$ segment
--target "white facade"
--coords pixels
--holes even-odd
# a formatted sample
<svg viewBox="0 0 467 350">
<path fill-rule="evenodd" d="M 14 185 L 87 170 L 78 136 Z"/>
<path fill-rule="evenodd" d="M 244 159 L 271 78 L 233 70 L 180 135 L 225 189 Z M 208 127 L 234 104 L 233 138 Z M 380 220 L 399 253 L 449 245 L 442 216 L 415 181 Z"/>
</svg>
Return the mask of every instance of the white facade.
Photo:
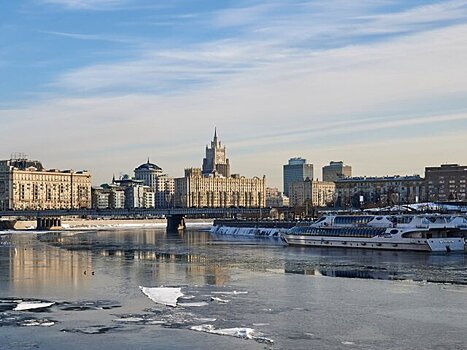
<svg viewBox="0 0 467 350">
<path fill-rule="evenodd" d="M 137 186 L 130 186 L 125 189 L 125 207 L 130 209 L 133 208 L 154 208 L 155 204 L 155 197 L 152 191 L 149 186 L 135 185 Z"/>
<path fill-rule="evenodd" d="M 134 170 L 136 180 L 141 180 L 143 184 L 149 187 L 154 194 L 154 206 L 160 208 L 165 208 L 173 206 L 174 188 L 174 179 L 164 174 L 161 168 L 155 164 L 150 163 L 148 158 L 148 162 L 141 165 Z"/>
<path fill-rule="evenodd" d="M 125 193 L 123 189 L 117 188 L 113 188 L 110 190 L 109 203 L 110 208 L 117 209 L 121 209 L 125 207 Z"/>
</svg>

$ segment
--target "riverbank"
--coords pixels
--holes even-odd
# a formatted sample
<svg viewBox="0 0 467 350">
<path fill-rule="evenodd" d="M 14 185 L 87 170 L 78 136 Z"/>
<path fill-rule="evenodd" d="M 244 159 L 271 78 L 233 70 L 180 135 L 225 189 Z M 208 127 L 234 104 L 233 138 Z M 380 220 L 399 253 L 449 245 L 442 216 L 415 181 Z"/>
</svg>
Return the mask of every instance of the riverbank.
<svg viewBox="0 0 467 350">
<path fill-rule="evenodd" d="M 71 219 L 62 219 L 62 229 L 99 229 L 125 227 L 165 227 L 167 223 L 166 219 L 78 219 L 75 218 Z M 27 221 L 17 221 L 14 226 L 14 230 L 27 230 L 36 228 L 36 221 L 29 220 Z M 210 226 L 213 224 L 213 220 L 207 219 L 186 219 L 186 224 L 189 226 Z"/>
</svg>

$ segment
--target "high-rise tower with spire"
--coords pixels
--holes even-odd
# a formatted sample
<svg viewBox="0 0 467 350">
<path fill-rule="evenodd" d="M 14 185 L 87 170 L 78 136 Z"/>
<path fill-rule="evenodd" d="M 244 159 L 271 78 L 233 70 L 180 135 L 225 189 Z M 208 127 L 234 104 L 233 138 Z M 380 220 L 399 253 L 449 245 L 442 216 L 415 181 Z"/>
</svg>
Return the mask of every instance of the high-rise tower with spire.
<svg viewBox="0 0 467 350">
<path fill-rule="evenodd" d="M 226 158 L 226 151 L 225 146 L 222 146 L 220 141 L 218 141 L 217 133 L 217 129 L 215 127 L 214 137 L 210 147 L 206 146 L 206 156 L 203 160 L 202 172 L 204 176 L 209 176 L 212 174 L 216 174 L 221 175 L 225 177 L 230 177 L 230 166 L 229 159 Z"/>
</svg>

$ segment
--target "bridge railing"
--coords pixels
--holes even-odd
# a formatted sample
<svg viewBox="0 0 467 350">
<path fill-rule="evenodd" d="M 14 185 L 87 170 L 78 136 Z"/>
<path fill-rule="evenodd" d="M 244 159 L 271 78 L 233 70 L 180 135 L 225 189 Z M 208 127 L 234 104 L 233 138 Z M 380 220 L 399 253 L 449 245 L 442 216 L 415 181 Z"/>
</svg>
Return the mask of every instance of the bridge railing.
<svg viewBox="0 0 467 350">
<path fill-rule="evenodd" d="M 61 209 L 39 210 L 18 210 L 0 211 L 0 217 L 29 217 L 52 216 L 56 216 L 111 217 L 135 217 L 158 216 L 183 215 L 195 216 L 198 215 L 223 216 L 231 216 L 241 214 L 247 214 L 256 215 L 268 212 L 268 208 L 169 208 L 165 209 L 155 208 L 135 208 L 133 209 Z"/>
</svg>

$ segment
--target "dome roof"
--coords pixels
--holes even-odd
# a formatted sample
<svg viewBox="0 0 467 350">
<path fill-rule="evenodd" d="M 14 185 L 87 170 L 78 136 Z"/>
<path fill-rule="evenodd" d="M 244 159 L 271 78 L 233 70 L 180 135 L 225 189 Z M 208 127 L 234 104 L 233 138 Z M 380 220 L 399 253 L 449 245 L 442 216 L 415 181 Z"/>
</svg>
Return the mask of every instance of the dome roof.
<svg viewBox="0 0 467 350">
<path fill-rule="evenodd" d="M 162 168 L 161 168 L 155 164 L 154 163 L 150 163 L 148 158 L 148 160 L 147 162 L 142 164 L 135 169 L 135 171 L 140 170 L 153 170 L 162 171 Z"/>
</svg>

